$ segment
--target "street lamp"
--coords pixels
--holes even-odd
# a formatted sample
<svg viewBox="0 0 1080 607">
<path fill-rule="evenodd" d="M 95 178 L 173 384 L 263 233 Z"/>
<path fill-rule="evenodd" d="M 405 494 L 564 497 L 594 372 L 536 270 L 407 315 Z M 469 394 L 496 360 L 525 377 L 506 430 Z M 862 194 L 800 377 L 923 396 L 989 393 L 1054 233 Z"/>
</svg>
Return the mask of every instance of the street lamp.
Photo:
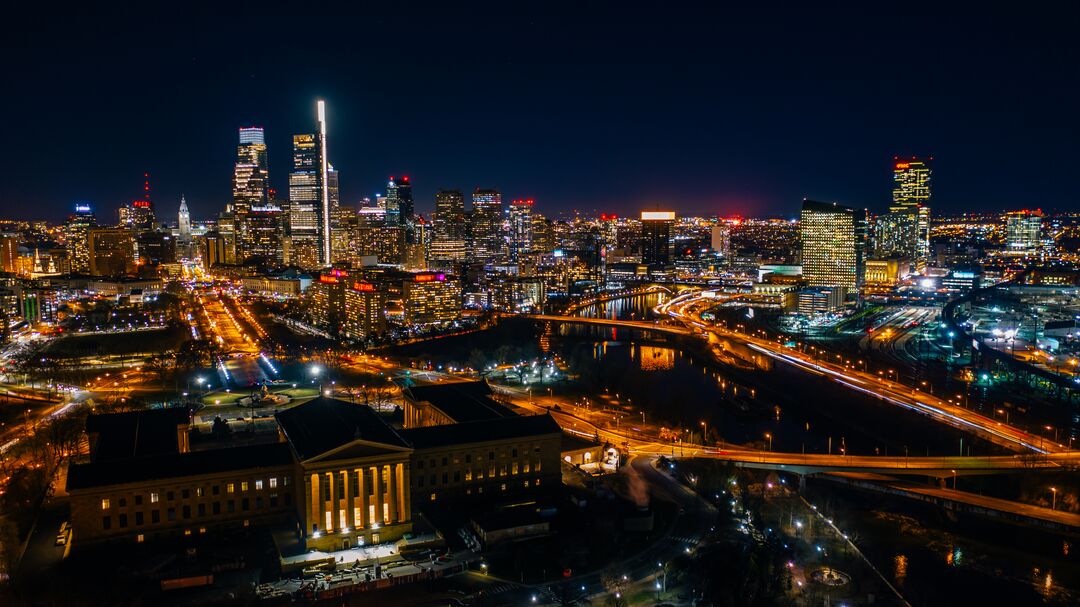
<svg viewBox="0 0 1080 607">
<path fill-rule="evenodd" d="M 700 421 L 700 424 L 703 428 L 703 439 L 702 444 L 705 445 L 707 444 L 707 425 L 706 421 L 702 420 L 704 421 Z"/>
<path fill-rule="evenodd" d="M 1050 489 L 1052 493 L 1052 510 L 1056 510 L 1056 500 L 1057 488 L 1055 487 L 1050 487 Z"/>
</svg>

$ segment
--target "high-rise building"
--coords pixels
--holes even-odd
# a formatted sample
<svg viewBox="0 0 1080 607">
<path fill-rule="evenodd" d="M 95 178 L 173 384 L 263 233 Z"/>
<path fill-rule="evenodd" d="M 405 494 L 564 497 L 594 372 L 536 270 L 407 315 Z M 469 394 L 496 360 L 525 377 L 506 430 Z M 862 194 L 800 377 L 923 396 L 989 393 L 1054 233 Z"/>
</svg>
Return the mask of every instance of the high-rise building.
<svg viewBox="0 0 1080 607">
<path fill-rule="evenodd" d="M 246 240 L 244 261 L 257 257 L 263 260 L 264 264 L 275 266 L 283 263 L 284 211 L 276 201 L 269 201 L 249 208 L 246 218 L 245 236 Z"/>
<path fill-rule="evenodd" d="M 671 211 L 642 211 L 641 216 L 641 240 L 642 262 L 646 264 L 667 265 L 671 259 L 671 233 L 675 220 L 675 213 Z"/>
<path fill-rule="evenodd" d="M 88 241 L 89 269 L 91 276 L 116 276 L 131 273 L 136 269 L 136 254 L 133 230 L 124 227 L 112 228 L 90 228 Z"/>
<path fill-rule="evenodd" d="M 1023 210 L 1007 213 L 1006 218 L 1006 253 L 1012 255 L 1028 255 L 1037 253 L 1040 249 L 1042 244 L 1042 219 L 1043 215 L 1040 210 Z"/>
<path fill-rule="evenodd" d="M 191 230 L 190 213 L 184 196 L 182 194 L 178 214 L 178 228 L 180 241 L 186 243 L 190 241 L 191 237 Z"/>
<path fill-rule="evenodd" d="M 415 240 L 414 230 L 415 220 L 415 208 L 412 190 L 412 185 L 408 176 L 402 176 L 399 180 L 390 175 L 387 185 L 387 193 L 384 201 L 387 225 L 392 227 L 400 225 L 406 229 L 406 244 L 412 244 Z"/>
<path fill-rule="evenodd" d="M 331 192 L 333 179 L 335 183 L 338 175 L 326 161 L 326 136 L 325 103 L 320 100 L 317 105 L 318 129 L 317 134 L 301 134 L 293 136 L 293 169 L 289 178 L 289 219 L 288 223 L 289 255 L 288 263 L 305 268 L 330 266 L 332 259 Z"/>
<path fill-rule="evenodd" d="M 96 217 L 90 205 L 83 203 L 77 203 L 65 226 L 64 235 L 72 272 L 80 274 L 86 274 L 90 272 L 89 240 L 89 230 L 97 226 Z"/>
<path fill-rule="evenodd" d="M 472 238 L 472 253 L 478 261 L 488 262 L 504 256 L 505 241 L 503 230 L 503 217 L 501 193 L 493 189 L 483 189 L 477 188 L 473 194 L 473 207 L 471 216 Z"/>
<path fill-rule="evenodd" d="M 129 206 L 120 208 L 120 224 L 138 231 L 154 230 L 156 221 L 150 190 L 149 173 L 144 173 L 144 183 L 143 196 L 133 201 Z"/>
<path fill-rule="evenodd" d="M 878 255 L 897 255 L 911 260 L 917 272 L 924 269 L 929 257 L 929 230 L 932 170 L 926 161 L 915 158 L 907 160 L 895 158 L 893 176 L 894 186 L 890 213 L 882 218 L 875 227 L 875 248 Z"/>
<path fill-rule="evenodd" d="M 917 158 L 906 160 L 896 158 L 894 165 L 894 176 L 893 201 L 889 212 L 913 212 L 919 206 L 929 206 L 931 193 L 931 170 L 926 162 Z"/>
<path fill-rule="evenodd" d="M 289 176 L 289 213 L 288 220 L 289 258 L 286 262 L 307 269 L 318 267 L 319 227 L 320 223 L 318 209 L 321 198 L 318 152 L 316 136 L 312 134 L 301 134 L 293 136 L 293 170 Z"/>
<path fill-rule="evenodd" d="M 534 199 L 515 199 L 507 208 L 507 234 L 509 255 L 512 261 L 517 261 L 532 252 L 532 215 Z"/>
<path fill-rule="evenodd" d="M 320 261 L 323 266 L 330 266 L 332 262 L 331 190 L 330 164 L 327 158 L 327 131 L 325 105 L 324 100 L 318 100 L 317 105 L 320 183 L 321 187 L 320 226 Z M 332 187 L 335 192 L 334 196 L 337 197 L 337 190 L 338 176 L 335 170 L 333 174 L 333 182 Z"/>
<path fill-rule="evenodd" d="M 457 240 L 464 241 L 466 237 L 465 200 L 460 190 L 440 190 L 435 197 L 435 211 L 433 219 L 433 237 L 435 241 L 446 240 Z"/>
<path fill-rule="evenodd" d="M 804 200 L 801 213 L 800 228 L 802 243 L 802 261 L 803 275 L 810 287 L 841 287 L 855 293 L 862 285 L 864 278 L 865 247 L 866 243 L 866 211 L 831 203 Z"/>
<path fill-rule="evenodd" d="M 244 127 L 239 129 L 239 141 L 233 179 L 233 205 L 236 221 L 238 248 L 238 256 L 241 261 L 254 254 L 251 250 L 254 245 L 250 232 L 248 219 L 254 207 L 266 207 L 268 200 L 269 178 L 268 174 L 267 151 L 264 135 L 264 130 L 260 127 Z"/>
</svg>

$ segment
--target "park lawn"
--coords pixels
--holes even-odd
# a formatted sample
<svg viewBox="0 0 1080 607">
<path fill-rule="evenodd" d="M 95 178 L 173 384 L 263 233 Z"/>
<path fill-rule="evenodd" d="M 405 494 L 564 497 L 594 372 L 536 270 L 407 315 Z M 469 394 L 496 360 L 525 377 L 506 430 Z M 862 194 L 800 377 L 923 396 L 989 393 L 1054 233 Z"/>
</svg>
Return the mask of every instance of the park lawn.
<svg viewBox="0 0 1080 607">
<path fill-rule="evenodd" d="M 190 334 L 181 327 L 171 327 L 165 329 L 132 333 L 123 333 L 62 337 L 49 343 L 44 350 L 46 354 L 60 358 L 68 358 L 90 356 L 140 354 L 144 353 L 151 354 L 177 349 L 182 342 L 190 338 Z"/>
</svg>

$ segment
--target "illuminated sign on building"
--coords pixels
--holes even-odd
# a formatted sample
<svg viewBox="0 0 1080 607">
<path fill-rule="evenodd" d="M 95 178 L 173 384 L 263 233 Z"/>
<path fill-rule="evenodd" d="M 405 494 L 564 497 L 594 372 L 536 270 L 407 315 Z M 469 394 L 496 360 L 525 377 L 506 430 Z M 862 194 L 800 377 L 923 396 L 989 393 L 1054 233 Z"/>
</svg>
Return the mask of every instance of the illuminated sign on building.
<svg viewBox="0 0 1080 607">
<path fill-rule="evenodd" d="M 353 290 L 363 292 L 371 292 L 375 291 L 375 285 L 371 283 L 358 281 L 353 283 L 352 288 Z"/>
<path fill-rule="evenodd" d="M 418 282 L 423 282 L 446 281 L 446 275 L 442 273 L 419 273 L 414 275 L 414 281 L 420 283 Z"/>
<path fill-rule="evenodd" d="M 675 213 L 670 211 L 643 211 L 641 214 L 641 221 L 673 221 L 675 218 Z"/>
</svg>

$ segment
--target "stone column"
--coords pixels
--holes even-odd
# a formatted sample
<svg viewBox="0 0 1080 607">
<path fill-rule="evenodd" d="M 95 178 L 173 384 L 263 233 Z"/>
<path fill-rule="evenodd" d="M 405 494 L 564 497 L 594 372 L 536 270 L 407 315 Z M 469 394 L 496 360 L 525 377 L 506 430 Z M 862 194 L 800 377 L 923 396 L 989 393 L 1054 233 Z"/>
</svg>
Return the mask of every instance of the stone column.
<svg viewBox="0 0 1080 607">
<path fill-rule="evenodd" d="M 306 536 L 312 532 L 313 525 L 318 524 L 321 528 L 322 522 L 319 517 L 321 516 L 321 508 L 318 506 L 321 502 L 321 493 L 318 475 L 309 473 L 305 475 L 305 488 L 307 500 L 306 516 L 307 524 L 304 532 Z"/>
<path fill-rule="evenodd" d="M 324 473 L 329 490 L 329 502 L 328 506 L 324 501 L 324 507 L 328 507 L 331 509 L 330 524 L 327 525 L 326 532 L 329 533 L 335 528 L 337 523 L 336 518 L 336 514 L 334 506 L 336 502 L 336 485 L 333 471 Z M 324 523 L 325 521 L 325 511 L 324 513 Z"/>
<path fill-rule="evenodd" d="M 382 465 L 372 467 L 373 475 L 373 488 L 375 516 L 372 523 L 384 523 L 383 512 L 383 491 L 381 474 L 382 470 Z"/>
<path fill-rule="evenodd" d="M 388 492 L 389 498 L 389 518 L 391 523 L 398 523 L 398 504 L 397 497 L 398 489 L 397 468 L 398 464 L 392 463 L 388 465 L 388 476 L 389 488 Z"/>
</svg>

